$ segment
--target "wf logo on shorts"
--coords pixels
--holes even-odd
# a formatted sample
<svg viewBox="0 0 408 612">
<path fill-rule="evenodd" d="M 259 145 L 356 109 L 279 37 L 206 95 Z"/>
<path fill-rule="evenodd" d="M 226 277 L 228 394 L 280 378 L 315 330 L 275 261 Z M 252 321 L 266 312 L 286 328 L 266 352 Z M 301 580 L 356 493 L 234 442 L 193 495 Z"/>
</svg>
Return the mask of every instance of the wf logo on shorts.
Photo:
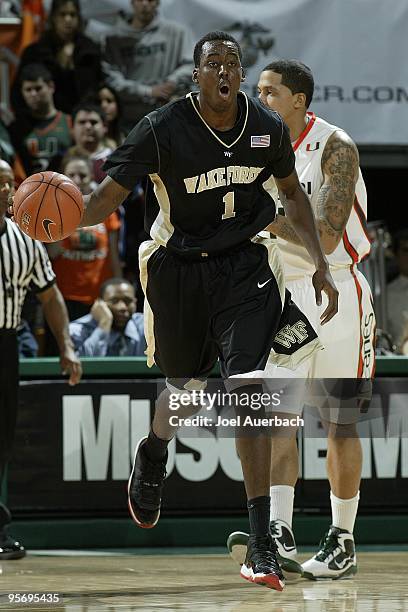
<svg viewBox="0 0 408 612">
<path fill-rule="evenodd" d="M 306 324 L 300 320 L 292 325 L 288 324 L 281 329 L 275 336 L 275 342 L 280 344 L 286 348 L 289 348 L 296 343 L 300 344 L 309 337 L 306 328 Z"/>
</svg>

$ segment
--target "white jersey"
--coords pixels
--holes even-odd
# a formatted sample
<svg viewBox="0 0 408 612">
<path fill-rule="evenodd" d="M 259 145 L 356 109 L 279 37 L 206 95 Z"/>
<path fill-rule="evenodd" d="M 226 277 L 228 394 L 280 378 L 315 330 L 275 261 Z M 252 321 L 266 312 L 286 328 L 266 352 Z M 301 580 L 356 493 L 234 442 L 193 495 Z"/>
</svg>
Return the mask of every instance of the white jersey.
<svg viewBox="0 0 408 612">
<path fill-rule="evenodd" d="M 296 159 L 296 169 L 300 180 L 311 201 L 313 210 L 316 215 L 318 194 L 324 181 L 321 165 L 323 151 L 330 136 L 341 129 L 312 114 L 308 113 L 308 124 L 293 145 Z M 345 268 L 362 260 L 370 251 L 370 243 L 367 230 L 367 197 L 365 185 L 359 168 L 359 176 L 356 184 L 354 204 L 341 241 L 333 253 L 327 256 L 331 270 Z M 284 262 L 286 280 L 294 280 L 314 273 L 315 269 L 313 262 L 305 248 L 278 238 L 278 242 Z M 265 186 L 277 202 L 277 188 L 273 181 L 269 181 Z"/>
</svg>

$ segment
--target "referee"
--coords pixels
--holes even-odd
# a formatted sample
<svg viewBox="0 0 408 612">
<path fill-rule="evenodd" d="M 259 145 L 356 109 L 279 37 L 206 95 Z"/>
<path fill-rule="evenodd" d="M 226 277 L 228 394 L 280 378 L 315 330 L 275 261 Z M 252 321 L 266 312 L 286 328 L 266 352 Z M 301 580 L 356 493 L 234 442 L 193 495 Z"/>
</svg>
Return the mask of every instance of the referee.
<svg viewBox="0 0 408 612">
<path fill-rule="evenodd" d="M 68 329 L 68 317 L 65 304 L 61 294 L 55 283 L 55 276 L 45 249 L 41 243 L 30 238 L 21 232 L 15 223 L 5 217 L 9 196 L 13 194 L 14 174 L 7 162 L 0 160 L 0 484 L 7 464 L 10 459 L 16 424 L 18 404 L 18 383 L 19 379 L 18 362 L 17 330 L 26 293 L 29 288 L 35 291 L 42 305 L 45 317 L 59 346 L 61 370 L 69 373 L 69 385 L 78 384 L 82 373 L 80 361 L 74 352 Z M 6 525 L 12 520 L 9 510 L 0 501 L 0 561 L 21 558 L 26 554 L 23 546 L 8 534 Z"/>
</svg>

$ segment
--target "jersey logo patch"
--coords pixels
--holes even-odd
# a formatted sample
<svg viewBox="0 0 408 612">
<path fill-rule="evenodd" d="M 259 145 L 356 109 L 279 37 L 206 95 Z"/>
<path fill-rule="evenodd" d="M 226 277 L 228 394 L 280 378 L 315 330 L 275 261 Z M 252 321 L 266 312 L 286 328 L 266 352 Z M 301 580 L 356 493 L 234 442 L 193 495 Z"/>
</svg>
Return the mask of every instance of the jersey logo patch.
<svg viewBox="0 0 408 612">
<path fill-rule="evenodd" d="M 224 156 L 230 158 L 231 158 L 233 153 L 230 151 L 224 151 Z"/>
<path fill-rule="evenodd" d="M 270 135 L 268 134 L 269 135 L 264 135 L 254 136 L 256 135 L 251 136 L 251 148 L 264 147 L 269 147 L 270 145 Z"/>
<path fill-rule="evenodd" d="M 306 151 L 311 152 L 309 151 L 314 151 L 318 150 L 320 146 L 320 142 L 318 141 L 312 144 L 315 146 L 312 146 L 309 142 L 306 146 Z"/>
</svg>

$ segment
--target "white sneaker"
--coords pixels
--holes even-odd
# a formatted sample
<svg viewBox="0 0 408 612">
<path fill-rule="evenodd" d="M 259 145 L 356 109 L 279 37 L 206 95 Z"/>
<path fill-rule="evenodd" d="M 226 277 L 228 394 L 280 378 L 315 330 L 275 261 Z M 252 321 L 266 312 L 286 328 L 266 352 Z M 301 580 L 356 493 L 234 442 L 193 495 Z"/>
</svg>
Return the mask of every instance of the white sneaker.
<svg viewBox="0 0 408 612">
<path fill-rule="evenodd" d="M 286 580 L 295 580 L 302 576 L 302 567 L 296 560 L 297 550 L 292 530 L 286 522 L 279 520 L 275 520 L 270 522 L 270 532 L 275 541 L 277 548 L 277 557 Z M 247 552 L 247 546 L 249 535 L 246 533 L 237 531 L 230 534 L 227 541 L 227 547 L 231 557 L 240 565 L 244 563 Z"/>
<path fill-rule="evenodd" d="M 354 539 L 353 535 L 347 531 L 331 526 L 328 532 L 319 544 L 319 552 L 307 561 L 302 564 L 303 572 L 304 577 L 311 580 L 328 579 L 341 579 L 351 577 L 357 573 L 357 566 Z"/>
</svg>

